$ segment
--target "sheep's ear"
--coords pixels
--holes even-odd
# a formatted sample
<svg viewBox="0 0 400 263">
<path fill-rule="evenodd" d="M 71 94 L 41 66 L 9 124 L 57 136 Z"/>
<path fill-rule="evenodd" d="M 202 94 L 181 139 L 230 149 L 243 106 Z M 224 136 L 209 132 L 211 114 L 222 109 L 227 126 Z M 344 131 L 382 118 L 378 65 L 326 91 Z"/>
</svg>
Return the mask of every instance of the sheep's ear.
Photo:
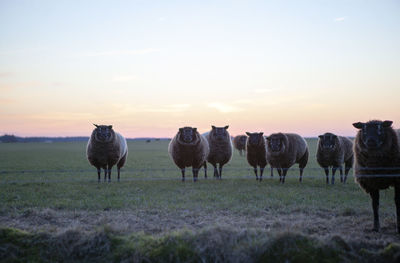
<svg viewBox="0 0 400 263">
<path fill-rule="evenodd" d="M 109 129 L 113 129 L 111 128 L 114 126 L 110 125 L 108 127 Z"/>
<path fill-rule="evenodd" d="M 337 135 L 333 135 L 333 138 L 336 139 L 337 137 Z"/>
<path fill-rule="evenodd" d="M 229 128 L 229 125 L 228 125 L 224 127 L 225 130 Z"/>
<path fill-rule="evenodd" d="M 94 124 L 93 124 L 97 129 L 99 126 L 100 125 Z"/>
<path fill-rule="evenodd" d="M 270 141 L 271 137 L 270 139 L 270 136 L 266 136 L 266 140 L 269 141 Z"/>
<path fill-rule="evenodd" d="M 196 132 L 197 130 L 197 128 L 193 128 L 193 131 Z"/>
<path fill-rule="evenodd" d="M 252 133 L 246 132 L 246 133 L 249 137 L 251 134 Z"/>
<path fill-rule="evenodd" d="M 358 123 L 353 123 L 353 126 L 358 129 L 361 129 L 362 128 L 364 123 L 360 122 L 356 122 Z"/>
<path fill-rule="evenodd" d="M 262 132 L 260 132 L 261 137 L 264 133 Z"/>
<path fill-rule="evenodd" d="M 179 128 L 179 132 L 183 132 L 183 128 Z"/>
<path fill-rule="evenodd" d="M 393 121 L 391 121 L 385 120 L 382 124 L 382 126 L 386 128 L 386 127 L 390 127 L 392 125 Z"/>
<path fill-rule="evenodd" d="M 322 139 L 323 137 L 323 135 L 319 135 L 318 137 Z"/>
<path fill-rule="evenodd" d="M 211 126 L 213 130 L 214 129 L 217 128 L 213 125 Z"/>
</svg>

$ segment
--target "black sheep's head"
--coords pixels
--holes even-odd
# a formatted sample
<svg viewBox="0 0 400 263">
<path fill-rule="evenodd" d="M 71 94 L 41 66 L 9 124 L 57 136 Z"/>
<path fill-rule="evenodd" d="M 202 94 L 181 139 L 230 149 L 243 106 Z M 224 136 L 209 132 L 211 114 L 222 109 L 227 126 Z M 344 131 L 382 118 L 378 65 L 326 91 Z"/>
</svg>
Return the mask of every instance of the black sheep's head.
<svg viewBox="0 0 400 263">
<path fill-rule="evenodd" d="M 94 124 L 95 128 L 96 127 L 94 131 L 95 139 L 100 142 L 108 142 L 112 140 L 113 140 L 114 134 L 114 132 L 112 128 L 112 125 L 98 125 Z"/>
<path fill-rule="evenodd" d="M 335 134 L 330 133 L 326 133 L 322 135 L 317 136 L 319 137 L 319 142 L 322 148 L 322 149 L 327 150 L 331 150 L 335 149 L 335 148 L 337 137 Z"/>
<path fill-rule="evenodd" d="M 244 145 L 246 143 L 247 137 L 248 136 L 241 136 L 239 139 L 240 143 Z"/>
<path fill-rule="evenodd" d="M 258 133 L 254 133 L 246 132 L 246 133 L 248 137 L 247 144 L 253 146 L 260 145 L 262 144 L 262 140 L 264 140 L 263 133 L 263 132 Z"/>
<path fill-rule="evenodd" d="M 271 152 L 280 152 L 285 150 L 285 146 L 284 142 L 285 138 L 283 134 L 279 133 L 275 134 L 273 134 L 267 137 L 268 147 Z"/>
<path fill-rule="evenodd" d="M 190 143 L 194 141 L 196 138 L 196 136 L 197 128 L 188 127 L 184 127 L 179 129 L 180 137 L 179 135 L 180 140 L 186 143 Z"/>
<path fill-rule="evenodd" d="M 229 135 L 227 131 L 227 130 L 229 127 L 228 125 L 224 127 L 218 127 L 212 126 L 212 130 L 211 130 L 210 134 L 214 139 L 219 140 L 225 140 Z"/>
<path fill-rule="evenodd" d="M 375 150 L 380 148 L 384 143 L 386 139 L 386 130 L 391 127 L 391 126 L 393 122 L 388 120 L 384 121 L 374 120 L 366 123 L 358 122 L 353 124 L 354 127 L 360 130 L 360 133 L 361 141 L 367 149 Z"/>
</svg>

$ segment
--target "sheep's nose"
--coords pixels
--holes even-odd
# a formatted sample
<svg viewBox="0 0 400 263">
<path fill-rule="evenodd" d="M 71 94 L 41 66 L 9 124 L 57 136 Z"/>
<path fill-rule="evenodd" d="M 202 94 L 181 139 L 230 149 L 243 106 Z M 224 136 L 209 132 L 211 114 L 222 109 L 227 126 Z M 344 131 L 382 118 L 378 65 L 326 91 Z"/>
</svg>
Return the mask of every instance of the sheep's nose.
<svg viewBox="0 0 400 263">
<path fill-rule="evenodd" d="M 374 139 L 371 138 L 367 139 L 366 143 L 369 148 L 376 148 L 378 145 L 377 141 Z"/>
</svg>

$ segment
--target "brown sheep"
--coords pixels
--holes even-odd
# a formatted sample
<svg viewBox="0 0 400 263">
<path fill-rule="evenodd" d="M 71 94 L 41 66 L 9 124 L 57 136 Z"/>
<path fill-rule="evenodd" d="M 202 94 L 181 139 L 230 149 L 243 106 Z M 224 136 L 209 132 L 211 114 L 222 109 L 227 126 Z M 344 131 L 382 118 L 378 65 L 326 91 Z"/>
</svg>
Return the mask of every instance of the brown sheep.
<svg viewBox="0 0 400 263">
<path fill-rule="evenodd" d="M 300 175 L 299 181 L 301 182 L 302 180 L 303 171 L 308 161 L 309 152 L 308 151 L 308 147 L 306 141 L 300 136 L 296 134 L 292 133 L 275 133 L 267 137 L 267 161 L 271 166 L 271 172 L 273 168 L 277 168 L 280 178 L 280 182 L 283 183 L 285 182 L 285 177 L 289 168 L 296 163 L 299 163 Z"/>
<path fill-rule="evenodd" d="M 374 231 L 379 231 L 380 227 L 378 210 L 379 208 L 379 190 L 388 188 L 390 186 L 395 187 L 395 200 L 397 219 L 397 232 L 400 234 L 400 161 L 399 130 L 395 131 L 391 126 L 393 121 L 385 121 L 373 120 L 366 123 L 358 122 L 352 125 L 359 130 L 356 136 L 354 145 L 355 161 L 354 172 L 355 180 L 366 193 L 370 194 L 372 201 L 372 205 L 374 217 Z"/>
<path fill-rule="evenodd" d="M 332 167 L 332 173 L 331 184 L 334 184 L 335 171 L 339 168 L 340 174 L 340 181 L 344 183 L 346 182 L 349 171 L 353 164 L 353 144 L 351 140 L 346 137 L 340 136 L 330 133 L 326 133 L 319 136 L 317 152 L 316 156 L 318 164 L 324 169 L 326 176 L 326 183 L 329 184 L 329 167 Z M 345 176 L 343 180 L 343 163 L 345 163 Z"/>
<path fill-rule="evenodd" d="M 256 180 L 262 181 L 262 177 L 264 169 L 265 168 L 267 164 L 266 153 L 266 144 L 265 139 L 263 135 L 263 132 L 259 133 L 251 133 L 247 132 L 245 133 L 249 136 L 248 137 L 246 141 L 246 155 L 249 165 L 253 167 L 256 178 Z M 258 165 L 260 168 L 260 177 L 258 177 L 257 170 Z M 272 173 L 272 168 L 271 170 L 271 175 Z"/>
<path fill-rule="evenodd" d="M 245 135 L 238 135 L 234 137 L 233 142 L 234 147 L 238 150 L 240 155 L 242 156 L 242 154 L 243 150 L 246 154 L 246 146 L 247 136 Z"/>
<path fill-rule="evenodd" d="M 199 133 L 196 128 L 188 127 L 180 128 L 178 132 L 169 144 L 168 148 L 168 152 L 170 156 L 176 165 L 181 169 L 182 177 L 182 181 L 185 181 L 185 167 L 192 167 L 193 175 L 193 179 L 196 183 L 198 176 L 198 172 L 201 167 L 205 164 L 209 151 L 209 146 L 207 140 L 201 135 Z M 205 178 L 207 176 L 205 170 Z"/>
<path fill-rule="evenodd" d="M 228 131 L 229 126 L 221 127 L 217 127 L 213 126 L 210 132 L 205 136 L 208 142 L 210 149 L 207 159 L 207 161 L 213 165 L 214 169 L 214 177 L 221 179 L 223 166 L 230 161 L 232 157 L 233 151 L 232 141 Z M 219 164 L 219 172 L 217 169 L 217 164 Z M 206 168 L 206 164 L 204 167 Z"/>
<path fill-rule="evenodd" d="M 118 177 L 118 181 L 120 181 L 120 169 L 125 163 L 127 158 L 128 152 L 127 142 L 123 136 L 112 129 L 112 125 L 99 125 L 93 124 L 97 127 L 93 131 L 88 141 L 87 148 L 87 158 L 90 163 L 97 168 L 98 176 L 98 182 L 100 182 L 100 178 L 101 168 L 104 169 L 105 173 L 104 181 L 106 181 L 107 175 L 108 173 L 108 182 L 111 182 L 111 170 L 114 165 L 117 165 Z"/>
</svg>

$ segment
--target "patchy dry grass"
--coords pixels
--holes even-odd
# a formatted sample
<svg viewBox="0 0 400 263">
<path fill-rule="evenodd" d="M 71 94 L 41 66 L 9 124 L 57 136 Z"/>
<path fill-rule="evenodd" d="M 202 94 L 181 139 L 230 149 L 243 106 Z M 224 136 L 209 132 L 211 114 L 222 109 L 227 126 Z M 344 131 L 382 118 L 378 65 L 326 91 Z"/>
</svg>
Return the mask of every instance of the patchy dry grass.
<svg viewBox="0 0 400 263">
<path fill-rule="evenodd" d="M 325 185 L 322 169 L 318 168 L 315 161 L 315 140 L 308 140 L 310 147 L 310 160 L 303 182 L 298 183 L 298 170 L 293 168 L 285 185 L 280 185 L 276 176 L 271 179 L 268 171 L 262 183 L 256 181 L 244 158 L 235 153 L 233 160 L 224 170 L 223 180 L 202 179 L 195 184 L 189 180 L 181 184 L 178 170 L 172 163 L 167 154 L 167 142 L 129 142 L 130 155 L 120 183 L 97 183 L 96 171 L 86 162 L 83 143 L 25 144 L 3 144 L 0 148 L 0 225 L 0 260 L 43 261 L 127 261 L 208 262 L 228 261 L 237 262 L 301 262 L 305 260 L 317 262 L 344 262 L 348 261 L 393 262 L 399 259 L 400 237 L 396 234 L 393 190 L 382 191 L 380 209 L 382 229 L 380 233 L 372 232 L 372 214 L 369 197 L 349 177 L 348 184 Z"/>
<path fill-rule="evenodd" d="M 196 231 L 182 230 L 158 236 L 147 235 L 142 232 L 122 235 L 107 226 L 88 234 L 78 228 L 68 230 L 58 234 L 33 234 L 10 228 L 0 228 L 0 260 L 4 262 L 22 261 L 35 262 L 53 262 L 57 261 L 92 262 L 360 262 L 395 262 L 399 259 L 400 249 L 398 244 L 392 243 L 378 251 L 372 251 L 364 248 L 360 249 L 354 244 L 347 242 L 339 236 L 334 236 L 328 239 L 321 240 L 293 231 L 288 231 L 279 233 L 256 229 L 237 230 L 229 228 L 215 227 Z"/>
</svg>

